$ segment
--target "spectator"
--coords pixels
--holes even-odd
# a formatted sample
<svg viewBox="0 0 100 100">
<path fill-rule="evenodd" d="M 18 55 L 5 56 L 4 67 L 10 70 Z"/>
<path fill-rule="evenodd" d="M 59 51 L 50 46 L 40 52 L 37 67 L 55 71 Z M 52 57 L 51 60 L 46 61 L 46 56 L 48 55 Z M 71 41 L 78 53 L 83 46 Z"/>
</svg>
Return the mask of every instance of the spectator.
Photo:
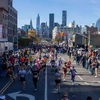
<svg viewBox="0 0 100 100">
<path fill-rule="evenodd" d="M 82 67 L 85 68 L 86 66 L 86 55 L 84 53 L 81 59 L 82 63 Z"/>
<path fill-rule="evenodd" d="M 98 76 L 99 64 L 96 58 L 95 63 L 95 72 L 96 76 L 94 77 L 98 77 Z"/>
</svg>

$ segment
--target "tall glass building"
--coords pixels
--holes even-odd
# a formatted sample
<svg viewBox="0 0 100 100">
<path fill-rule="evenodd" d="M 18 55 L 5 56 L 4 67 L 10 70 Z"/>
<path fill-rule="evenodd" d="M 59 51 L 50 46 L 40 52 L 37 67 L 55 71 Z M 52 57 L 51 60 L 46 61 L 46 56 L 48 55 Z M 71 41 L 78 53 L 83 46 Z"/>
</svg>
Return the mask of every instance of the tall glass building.
<svg viewBox="0 0 100 100">
<path fill-rule="evenodd" d="M 36 31 L 37 35 L 40 29 L 40 18 L 39 13 L 36 20 Z"/>
<path fill-rule="evenodd" d="M 52 31 L 54 27 L 54 14 L 52 13 L 53 14 L 49 14 L 49 36 L 52 40 Z"/>
<path fill-rule="evenodd" d="M 68 11 L 64 10 L 62 12 L 62 26 L 66 26 L 67 24 L 66 25 L 67 21 L 67 12 Z"/>
<path fill-rule="evenodd" d="M 32 20 L 31 18 L 30 23 L 30 29 L 32 30 L 33 29 Z"/>
<path fill-rule="evenodd" d="M 99 28 L 100 28 L 100 18 L 99 18 L 96 23 L 96 27 Z"/>
</svg>

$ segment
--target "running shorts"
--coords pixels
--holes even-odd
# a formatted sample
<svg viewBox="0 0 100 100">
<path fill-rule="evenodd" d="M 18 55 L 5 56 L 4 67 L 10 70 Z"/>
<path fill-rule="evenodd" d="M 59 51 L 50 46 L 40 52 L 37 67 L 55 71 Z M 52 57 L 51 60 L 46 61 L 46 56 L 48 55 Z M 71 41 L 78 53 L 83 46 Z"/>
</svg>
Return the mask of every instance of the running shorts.
<svg viewBox="0 0 100 100">
<path fill-rule="evenodd" d="M 61 83 L 61 80 L 55 80 L 55 83 Z"/>
<path fill-rule="evenodd" d="M 25 81 L 25 77 L 20 77 L 20 81 L 23 82 Z"/>
</svg>

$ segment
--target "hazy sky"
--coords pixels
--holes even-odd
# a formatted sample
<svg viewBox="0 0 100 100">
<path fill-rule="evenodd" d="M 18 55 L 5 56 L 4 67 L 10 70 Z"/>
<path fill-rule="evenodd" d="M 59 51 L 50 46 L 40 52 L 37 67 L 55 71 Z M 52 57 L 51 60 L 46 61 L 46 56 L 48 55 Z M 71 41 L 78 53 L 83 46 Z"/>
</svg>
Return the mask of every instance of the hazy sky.
<svg viewBox="0 0 100 100">
<path fill-rule="evenodd" d="M 17 9 L 18 13 L 18 27 L 20 27 L 24 25 L 25 24 L 29 24 L 31 18 L 33 22 L 33 26 L 35 29 L 36 25 L 36 18 L 38 13 L 39 13 L 41 18 L 41 22 L 47 22 L 45 21 L 49 22 L 49 13 L 54 13 L 55 15 L 55 22 L 59 22 L 61 25 L 62 17 L 62 10 L 67 10 L 67 21 L 68 19 L 67 24 L 68 24 L 74 20 L 75 20 L 76 23 L 80 25 L 87 25 L 85 24 L 90 25 L 92 23 L 96 23 L 97 19 L 100 18 L 100 0 L 13 0 L 14 7 Z"/>
</svg>

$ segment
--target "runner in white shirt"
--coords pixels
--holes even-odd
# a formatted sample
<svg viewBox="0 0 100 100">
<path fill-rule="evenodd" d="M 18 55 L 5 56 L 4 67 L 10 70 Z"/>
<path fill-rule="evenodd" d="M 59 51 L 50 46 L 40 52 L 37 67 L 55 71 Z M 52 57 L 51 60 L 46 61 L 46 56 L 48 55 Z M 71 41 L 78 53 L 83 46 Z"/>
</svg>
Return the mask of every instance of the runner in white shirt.
<svg viewBox="0 0 100 100">
<path fill-rule="evenodd" d="M 58 92 L 59 94 L 60 90 L 60 87 L 62 74 L 60 71 L 60 69 L 57 69 L 55 72 L 55 81 Z"/>
<path fill-rule="evenodd" d="M 57 61 L 57 68 L 61 69 L 62 65 L 62 59 L 60 57 Z"/>
<path fill-rule="evenodd" d="M 26 71 L 23 65 L 21 68 L 21 70 L 19 70 L 20 79 L 22 86 L 23 90 L 26 91 L 25 84 L 25 79 Z"/>
</svg>

